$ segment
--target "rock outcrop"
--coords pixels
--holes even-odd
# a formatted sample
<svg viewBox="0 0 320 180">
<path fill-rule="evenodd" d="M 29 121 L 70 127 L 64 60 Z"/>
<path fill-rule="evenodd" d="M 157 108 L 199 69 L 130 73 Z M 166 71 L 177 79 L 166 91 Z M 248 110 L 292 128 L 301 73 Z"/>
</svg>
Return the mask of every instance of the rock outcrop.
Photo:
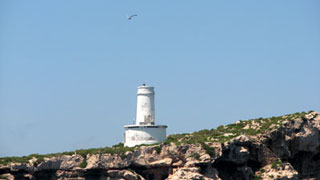
<svg viewBox="0 0 320 180">
<path fill-rule="evenodd" d="M 142 146 L 131 151 L 113 154 L 107 153 L 79 155 L 80 154 L 68 155 L 61 155 L 43 159 L 40 161 L 36 158 L 29 159 L 28 162 L 21 163 L 13 162 L 6 164 L 0 164 L 0 179 L 18 180 L 22 179 L 77 180 L 109 179 L 138 180 L 150 179 L 155 180 L 160 180 L 164 179 L 173 180 L 185 179 L 204 180 L 229 180 L 274 179 L 283 180 L 312 179 L 320 179 L 320 117 L 319 113 L 311 111 L 302 115 L 289 115 L 276 119 L 261 119 L 243 122 L 238 120 L 236 125 L 247 130 L 253 130 L 259 133 L 251 134 L 232 132 L 227 132 L 226 127 L 221 127 L 221 132 L 225 132 L 225 134 L 218 134 L 217 137 L 208 137 L 206 142 L 190 144 L 182 143 L 164 143 L 159 145 L 149 146 Z M 228 139 L 225 141 L 216 141 L 220 138 Z M 265 123 L 269 123 L 268 127 Z"/>
</svg>

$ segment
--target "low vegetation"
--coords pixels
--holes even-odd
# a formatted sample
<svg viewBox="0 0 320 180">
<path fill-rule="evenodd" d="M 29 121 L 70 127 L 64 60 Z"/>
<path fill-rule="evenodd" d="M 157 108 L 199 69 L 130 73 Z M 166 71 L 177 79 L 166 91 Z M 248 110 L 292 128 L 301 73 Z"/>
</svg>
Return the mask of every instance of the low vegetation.
<svg viewBox="0 0 320 180">
<path fill-rule="evenodd" d="M 262 177 L 259 175 L 255 175 L 257 176 L 254 176 L 253 180 L 262 180 Z"/>
<path fill-rule="evenodd" d="M 205 149 L 206 153 L 210 155 L 210 157 L 214 157 L 215 155 L 215 149 L 212 147 L 211 147 L 205 143 L 201 143 L 201 146 Z"/>
<path fill-rule="evenodd" d="M 84 159 L 80 165 L 79 167 L 81 168 L 85 168 L 87 166 L 87 162 L 85 157 Z"/>
<path fill-rule="evenodd" d="M 190 158 L 191 157 L 197 160 L 200 160 L 200 155 L 198 153 L 195 153 L 191 154 Z"/>
<path fill-rule="evenodd" d="M 155 146 L 155 148 L 154 148 L 157 153 L 160 154 L 162 149 L 160 146 Z"/>
<path fill-rule="evenodd" d="M 283 165 L 282 161 L 280 160 L 273 162 L 271 166 L 272 169 L 277 169 L 278 167 L 282 167 Z"/>
<path fill-rule="evenodd" d="M 0 179 L 4 179 L 7 180 L 8 179 L 7 176 L 1 175 L 0 174 Z"/>
<path fill-rule="evenodd" d="M 88 154 L 101 154 L 106 153 L 115 154 L 119 154 L 121 155 L 128 151 L 133 151 L 134 149 L 139 147 L 140 146 L 132 147 L 125 147 L 122 142 L 118 144 L 111 147 L 97 148 L 86 149 L 82 149 L 70 152 L 66 152 L 50 154 L 41 155 L 39 154 L 32 154 L 27 156 L 17 157 L 8 157 L 0 158 L 0 164 L 4 164 L 5 165 L 11 162 L 24 163 L 28 162 L 30 160 L 34 157 L 37 158 L 37 163 L 39 163 L 43 162 L 45 158 L 56 157 L 63 155 L 69 155 L 78 154 L 82 156 L 86 160 L 87 153 Z M 86 165 L 84 161 L 82 165 L 82 166 Z"/>
<path fill-rule="evenodd" d="M 235 123 L 224 126 L 220 126 L 215 129 L 209 129 L 211 130 L 206 129 L 191 133 L 179 134 L 169 135 L 165 142 L 166 144 L 173 143 L 177 145 L 186 144 L 205 144 L 205 142 L 220 142 L 222 143 L 230 140 L 231 139 L 240 135 L 245 135 L 252 136 L 265 133 L 279 128 L 283 121 L 287 120 L 293 124 L 297 118 L 305 119 L 306 112 L 300 112 L 302 113 L 297 113 L 276 117 L 265 118 L 261 118 L 246 120 L 240 120 Z"/>
<path fill-rule="evenodd" d="M 10 163 L 11 162 L 22 163 L 26 163 L 33 158 L 37 158 L 37 163 L 39 163 L 43 162 L 45 158 L 58 157 L 64 155 L 72 155 L 76 154 L 80 155 L 84 158 L 84 162 L 79 166 L 85 167 L 86 165 L 86 158 L 88 154 L 106 154 L 104 153 L 113 154 L 117 154 L 121 156 L 121 158 L 125 158 L 126 157 L 125 153 L 129 151 L 135 151 L 133 150 L 138 149 L 142 146 L 155 146 L 156 153 L 160 153 L 161 151 L 160 143 L 156 144 L 148 145 L 150 144 L 144 144 L 133 147 L 126 147 L 122 142 L 111 147 L 96 148 L 86 149 L 82 149 L 74 151 L 58 153 L 48 154 L 40 155 L 42 154 L 32 154 L 27 156 L 17 157 L 6 157 L 0 158 L 0 164 L 6 165 Z"/>
<path fill-rule="evenodd" d="M 52 157 L 56 156 L 59 156 L 65 154 L 73 154 L 68 152 L 64 152 L 62 153 L 58 153 L 42 155 L 38 154 L 32 154 L 27 156 L 17 157 L 8 157 L 0 158 L 0 164 L 4 164 L 5 165 L 11 162 L 24 163 L 28 162 L 30 160 L 35 157 L 36 159 L 37 157 L 37 163 L 39 163 L 45 160 L 43 159 L 46 158 Z"/>
</svg>

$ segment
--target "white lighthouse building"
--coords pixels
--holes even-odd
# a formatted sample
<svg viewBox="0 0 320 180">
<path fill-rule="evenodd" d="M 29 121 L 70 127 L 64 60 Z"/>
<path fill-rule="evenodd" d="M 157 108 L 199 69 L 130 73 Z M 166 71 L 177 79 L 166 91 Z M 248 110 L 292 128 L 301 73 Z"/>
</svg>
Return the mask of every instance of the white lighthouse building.
<svg viewBox="0 0 320 180">
<path fill-rule="evenodd" d="M 166 130 L 167 126 L 163 125 L 155 125 L 155 112 L 154 95 L 155 95 L 154 91 L 154 87 L 148 86 L 144 84 L 142 86 L 138 86 L 137 97 L 137 104 L 136 121 L 136 125 L 128 125 L 124 126 L 125 130 L 124 139 L 124 145 L 130 147 L 137 145 L 144 144 L 152 144 L 162 142 L 164 142 L 166 138 Z"/>
</svg>

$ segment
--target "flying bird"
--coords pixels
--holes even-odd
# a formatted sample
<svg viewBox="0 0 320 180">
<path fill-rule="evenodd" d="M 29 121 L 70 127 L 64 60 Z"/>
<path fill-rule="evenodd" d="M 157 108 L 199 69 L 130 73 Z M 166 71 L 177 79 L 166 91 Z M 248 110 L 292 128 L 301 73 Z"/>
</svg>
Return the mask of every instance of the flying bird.
<svg viewBox="0 0 320 180">
<path fill-rule="evenodd" d="M 130 20 L 135 16 L 139 16 L 136 14 L 132 14 L 134 15 L 128 16 L 128 20 Z"/>
</svg>

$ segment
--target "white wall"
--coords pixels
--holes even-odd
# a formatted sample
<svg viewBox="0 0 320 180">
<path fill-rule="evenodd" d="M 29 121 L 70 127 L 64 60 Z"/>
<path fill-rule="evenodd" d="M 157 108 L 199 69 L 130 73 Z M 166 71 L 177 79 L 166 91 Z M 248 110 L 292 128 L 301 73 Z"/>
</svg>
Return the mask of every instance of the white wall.
<svg viewBox="0 0 320 180">
<path fill-rule="evenodd" d="M 154 87 L 144 86 L 138 86 L 137 97 L 137 104 L 136 121 L 136 125 L 154 125 L 155 123 L 155 114 L 154 95 Z"/>
<path fill-rule="evenodd" d="M 127 126 L 126 129 L 125 134 L 124 145 L 130 147 L 132 147 L 136 145 L 145 144 L 152 144 L 156 143 L 163 142 L 166 140 L 166 130 L 167 126 L 131 126 L 133 127 Z"/>
</svg>

